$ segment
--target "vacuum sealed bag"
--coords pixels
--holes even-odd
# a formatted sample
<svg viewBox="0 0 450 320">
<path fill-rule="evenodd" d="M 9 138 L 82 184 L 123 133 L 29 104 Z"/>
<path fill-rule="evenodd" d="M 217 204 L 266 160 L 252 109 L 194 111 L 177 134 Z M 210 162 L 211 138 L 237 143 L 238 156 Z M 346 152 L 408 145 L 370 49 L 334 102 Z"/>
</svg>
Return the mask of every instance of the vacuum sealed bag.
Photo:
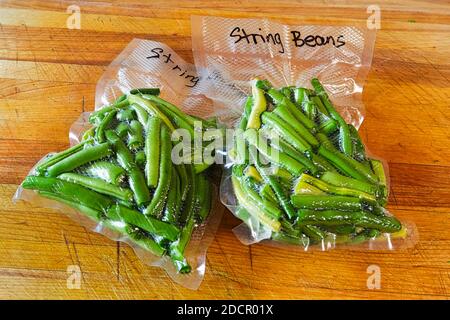
<svg viewBox="0 0 450 320">
<path fill-rule="evenodd" d="M 376 31 L 352 26 L 296 26 L 284 25 L 264 19 L 231 19 L 215 17 L 192 17 L 192 38 L 195 63 L 200 77 L 206 80 L 200 89 L 214 104 L 215 115 L 229 128 L 234 128 L 233 140 L 226 146 L 226 164 L 220 192 L 222 202 L 244 223 L 234 229 L 238 238 L 246 245 L 266 240 L 297 245 L 304 249 L 313 248 L 324 250 L 336 247 L 364 247 L 372 249 L 390 249 L 413 244 L 415 239 L 414 225 L 400 222 L 385 209 L 389 191 L 389 185 L 386 162 L 379 160 L 366 150 L 357 130 L 363 121 L 364 110 L 361 98 L 364 82 L 370 67 Z"/>
<path fill-rule="evenodd" d="M 40 160 L 25 179 L 14 196 L 14 200 L 25 200 L 44 207 L 54 208 L 69 215 L 83 225 L 114 240 L 128 243 L 145 264 L 162 267 L 176 282 L 195 290 L 204 276 L 206 251 L 221 219 L 222 209 L 216 200 L 215 187 L 209 179 L 215 168 L 210 168 L 213 161 L 192 161 L 191 153 L 176 153 L 177 148 L 189 151 L 194 143 L 194 133 L 211 134 L 217 130 L 215 120 L 210 118 L 212 110 L 210 101 L 198 93 L 199 79 L 193 66 L 184 61 L 166 45 L 152 41 L 134 39 L 110 65 L 98 83 L 96 90 L 96 107 L 93 113 L 84 113 L 73 125 L 69 134 L 71 147 L 58 153 L 49 154 Z M 204 150 L 208 145 L 200 143 L 199 150 Z"/>
</svg>

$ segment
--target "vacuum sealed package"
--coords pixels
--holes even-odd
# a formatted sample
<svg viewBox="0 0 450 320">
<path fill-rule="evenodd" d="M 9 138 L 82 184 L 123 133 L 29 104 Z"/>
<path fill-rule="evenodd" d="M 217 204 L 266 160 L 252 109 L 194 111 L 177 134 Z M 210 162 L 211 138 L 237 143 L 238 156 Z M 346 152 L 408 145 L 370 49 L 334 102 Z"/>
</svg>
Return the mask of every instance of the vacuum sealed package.
<svg viewBox="0 0 450 320">
<path fill-rule="evenodd" d="M 194 66 L 185 62 L 172 50 L 164 44 L 152 41 L 134 39 L 109 66 L 99 81 L 96 90 L 96 107 L 93 113 L 83 113 L 70 130 L 71 147 L 61 152 L 49 154 L 40 160 L 30 172 L 16 192 L 14 200 L 26 200 L 38 206 L 53 208 L 68 214 L 83 225 L 114 240 L 128 243 L 145 264 L 162 267 L 176 283 L 196 290 L 204 276 L 206 251 L 219 224 L 223 209 L 215 198 L 215 188 L 209 176 L 214 173 L 213 161 L 192 161 L 192 148 L 195 135 L 213 135 L 218 130 L 215 119 L 211 119 L 213 109 L 210 101 L 199 93 L 199 79 Z M 196 145 L 202 152 L 208 145 L 201 141 Z"/>
<path fill-rule="evenodd" d="M 200 77 L 206 80 L 200 90 L 214 102 L 215 113 L 226 126 L 234 129 L 233 139 L 226 146 L 226 164 L 220 192 L 221 200 L 243 223 L 234 229 L 235 234 L 246 245 L 269 239 L 274 243 L 292 244 L 305 249 L 314 248 L 325 250 L 337 247 L 388 249 L 409 246 L 415 242 L 415 225 L 401 222 L 386 210 L 389 188 L 386 162 L 379 160 L 367 151 L 358 133 L 364 115 L 361 97 L 364 82 L 370 67 L 376 31 L 353 26 L 296 26 L 284 25 L 264 19 L 233 19 L 197 16 L 192 18 L 192 38 L 195 63 Z"/>
</svg>

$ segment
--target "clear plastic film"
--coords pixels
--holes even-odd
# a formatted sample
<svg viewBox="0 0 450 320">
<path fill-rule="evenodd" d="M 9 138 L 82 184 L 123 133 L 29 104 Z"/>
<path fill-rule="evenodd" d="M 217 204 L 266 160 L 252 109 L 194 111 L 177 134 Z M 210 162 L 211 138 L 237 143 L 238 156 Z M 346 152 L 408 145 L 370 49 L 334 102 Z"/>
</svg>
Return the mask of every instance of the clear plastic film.
<svg viewBox="0 0 450 320">
<path fill-rule="evenodd" d="M 108 67 L 96 86 L 96 111 L 109 106 L 121 96 L 136 88 L 159 88 L 161 98 L 178 107 L 187 114 L 201 117 L 205 119 L 213 115 L 213 111 L 211 101 L 199 93 L 199 78 L 193 65 L 187 63 L 170 48 L 161 43 L 147 40 L 134 39 Z M 97 217 L 89 218 L 85 212 L 81 212 L 59 201 L 42 196 L 36 191 L 19 187 L 13 201 L 22 200 L 30 202 L 37 206 L 53 208 L 67 214 L 73 219 L 89 229 L 102 234 L 112 240 L 125 242 L 132 247 L 142 262 L 150 266 L 162 267 L 174 281 L 190 289 L 197 289 L 204 277 L 205 269 L 206 251 L 212 241 L 222 216 L 223 208 L 217 200 L 218 188 L 212 184 L 210 211 L 202 214 L 207 215 L 206 219 L 196 218 L 193 231 L 183 255 L 192 269 L 189 273 L 180 273 L 169 255 L 159 255 L 145 248 L 145 243 L 132 238 L 122 231 L 123 225 L 119 222 L 114 225 L 108 225 Z M 123 179 L 119 160 L 112 160 L 114 156 L 106 155 L 106 157 L 86 164 L 72 172 L 62 174 L 70 182 L 90 183 L 76 174 L 86 174 L 88 178 L 101 178 L 112 184 Z M 92 125 L 89 121 L 90 112 L 84 112 L 71 127 L 69 135 L 71 147 L 78 146 L 85 143 Z M 168 238 L 172 238 L 176 232 L 166 224 L 161 226 L 157 221 L 151 220 L 151 225 L 134 216 L 135 221 L 139 227 L 154 229 Z M 120 209 L 108 211 L 106 216 L 115 215 L 119 218 L 126 214 L 128 219 L 134 215 L 126 209 L 126 199 L 119 199 Z M 172 193 L 182 190 L 181 172 L 166 194 L 168 203 Z M 120 117 L 124 119 L 134 116 L 133 120 L 127 120 L 131 127 L 132 121 L 139 128 L 146 130 L 139 125 L 140 118 L 134 113 L 123 112 Z M 54 154 L 49 154 L 39 161 L 28 175 L 34 175 L 42 164 Z M 127 197 L 126 187 L 114 189 L 118 197 Z M 130 154 L 137 164 L 139 151 L 132 149 L 129 144 Z M 194 209 L 201 211 L 201 205 L 196 201 Z M 108 200 L 102 194 L 100 199 L 108 204 Z M 189 196 L 188 194 L 183 205 L 185 210 Z M 114 129 L 119 136 L 119 124 Z M 83 200 L 84 195 L 80 195 L 78 199 Z M 123 143 L 130 143 L 129 138 Z M 111 152 L 100 150 L 97 152 Z M 119 114 L 114 115 L 119 119 Z M 132 133 L 131 128 L 128 134 Z M 155 241 L 159 241 L 156 236 Z"/>
<path fill-rule="evenodd" d="M 319 79 L 336 110 L 345 122 L 358 129 L 364 118 L 364 108 L 361 97 L 365 79 L 370 68 L 375 40 L 375 30 L 354 26 L 284 25 L 264 19 L 233 19 L 217 17 L 195 16 L 192 20 L 192 38 L 195 64 L 200 77 L 207 80 L 200 89 L 209 98 L 213 101 L 216 116 L 229 128 L 238 128 L 245 116 L 245 107 L 248 97 L 255 93 L 253 86 L 255 78 L 268 81 L 272 87 L 282 92 L 282 88 L 302 88 L 312 89 L 311 81 L 314 77 Z M 259 203 L 250 202 L 249 207 L 243 206 L 238 198 L 252 193 L 251 187 L 247 189 L 232 171 L 238 167 L 235 156 L 231 156 L 235 144 L 227 143 L 227 158 L 220 192 L 221 200 L 243 223 L 233 230 L 243 244 L 250 244 L 266 240 L 275 240 L 275 230 L 278 226 L 269 222 L 262 223 L 261 212 L 258 208 L 267 203 L 264 193 L 264 179 L 253 199 L 263 200 Z M 337 247 L 345 248 L 390 249 L 412 246 L 418 237 L 413 223 L 402 222 L 403 228 L 395 233 L 378 233 L 376 237 L 371 235 L 356 237 L 353 242 L 339 235 L 343 228 L 334 233 L 329 231 L 312 245 L 311 236 L 269 241 L 277 244 L 289 242 L 300 248 L 325 250 Z M 375 162 L 381 165 L 386 177 L 385 189 L 389 191 L 389 183 L 387 162 Z M 264 207 L 275 215 L 278 209 L 269 205 Z M 380 215 L 391 217 L 390 213 L 382 207 Z M 366 158 L 375 159 L 366 149 Z M 277 199 L 269 189 L 268 200 L 271 196 Z M 286 123 L 290 123 L 290 118 L 282 120 Z"/>
</svg>

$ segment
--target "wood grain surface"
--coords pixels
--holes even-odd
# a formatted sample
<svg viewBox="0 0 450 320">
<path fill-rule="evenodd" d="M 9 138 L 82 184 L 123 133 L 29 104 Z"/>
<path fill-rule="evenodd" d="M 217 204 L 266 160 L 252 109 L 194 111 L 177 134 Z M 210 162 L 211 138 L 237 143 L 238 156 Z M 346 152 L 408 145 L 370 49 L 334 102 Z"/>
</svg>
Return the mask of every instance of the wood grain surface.
<svg viewBox="0 0 450 320">
<path fill-rule="evenodd" d="M 82 111 L 93 110 L 96 83 L 105 68 L 134 37 L 163 41 L 191 63 L 190 15 L 195 14 L 235 17 L 267 17 L 284 23 L 345 24 L 366 23 L 368 1 L 122 1 L 3 1 L 0 5 L 0 298 L 81 299 L 139 299 L 259 299 L 328 299 L 333 298 L 390 299 L 449 299 L 450 295 L 450 58 L 450 6 L 447 1 L 379 1 L 382 21 L 377 37 L 372 67 L 363 94 L 366 110 L 366 118 L 362 127 L 362 136 L 371 151 L 390 162 L 391 194 L 388 208 L 401 219 L 415 223 L 419 234 L 418 244 L 413 248 L 395 251 L 334 250 L 327 252 L 306 252 L 261 244 L 250 246 L 243 246 L 230 230 L 240 222 L 227 211 L 207 255 L 206 276 L 198 291 L 192 291 L 175 284 L 161 269 L 144 266 L 129 247 L 111 241 L 78 225 L 62 214 L 21 202 L 13 205 L 11 199 L 17 187 L 35 162 L 48 152 L 68 147 L 68 129 Z M 68 30 L 66 7 L 75 3 L 81 8 L 81 30 Z M 67 288 L 68 265 L 78 265 L 82 273 L 80 290 Z M 381 271 L 381 289 L 367 288 L 369 265 L 378 265 Z"/>
</svg>

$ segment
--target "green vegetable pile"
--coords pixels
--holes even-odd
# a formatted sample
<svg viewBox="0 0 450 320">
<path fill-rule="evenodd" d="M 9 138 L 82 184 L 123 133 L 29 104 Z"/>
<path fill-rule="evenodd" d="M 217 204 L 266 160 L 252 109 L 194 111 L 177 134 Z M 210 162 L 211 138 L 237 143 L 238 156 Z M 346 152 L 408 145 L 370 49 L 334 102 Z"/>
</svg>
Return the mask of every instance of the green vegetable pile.
<svg viewBox="0 0 450 320">
<path fill-rule="evenodd" d="M 236 215 L 244 221 L 250 221 L 251 217 L 272 231 L 272 239 L 292 243 L 306 245 L 312 243 L 319 243 L 326 239 L 343 242 L 359 242 L 378 237 L 383 233 L 396 233 L 402 229 L 401 223 L 384 210 L 388 195 L 384 170 L 381 162 L 366 155 L 365 148 L 355 127 L 347 123 L 336 110 L 318 79 L 311 79 L 313 89 L 298 87 L 286 87 L 276 90 L 268 81 L 256 79 L 252 83 L 252 95 L 248 97 L 238 127 L 242 131 L 235 135 L 234 146 L 230 153 L 234 161 L 231 179 L 238 205 Z"/>
<path fill-rule="evenodd" d="M 209 213 L 211 206 L 212 187 L 203 172 L 210 165 L 203 163 L 197 164 L 173 164 L 171 157 L 172 146 L 171 133 L 178 128 L 182 128 L 193 134 L 195 121 L 202 121 L 202 128 L 206 130 L 216 127 L 215 123 L 184 114 L 175 106 L 159 97 L 159 89 L 155 88 L 133 89 L 130 94 L 122 96 L 112 104 L 104 107 L 91 114 L 89 120 L 94 126 L 84 134 L 81 143 L 45 159 L 38 164 L 33 174 L 27 177 L 22 184 L 22 188 L 37 190 L 41 196 L 61 202 L 78 210 L 93 220 L 126 237 L 132 242 L 158 256 L 169 255 L 179 273 L 189 273 L 191 268 L 184 255 L 186 247 L 197 224 L 205 220 Z"/>
</svg>

